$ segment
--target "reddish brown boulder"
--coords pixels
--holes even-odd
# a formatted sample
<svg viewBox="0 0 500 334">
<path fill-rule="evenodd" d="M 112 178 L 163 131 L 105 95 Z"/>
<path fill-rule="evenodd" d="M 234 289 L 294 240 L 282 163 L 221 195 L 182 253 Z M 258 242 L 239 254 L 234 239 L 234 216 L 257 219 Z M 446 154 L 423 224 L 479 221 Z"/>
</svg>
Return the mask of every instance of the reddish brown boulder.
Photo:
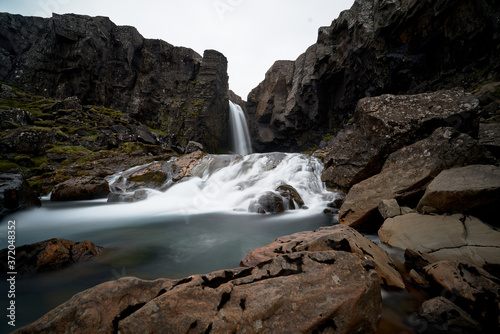
<svg viewBox="0 0 500 334">
<path fill-rule="evenodd" d="M 57 185 L 53 188 L 51 196 L 51 201 L 65 201 L 88 200 L 106 198 L 110 192 L 108 182 L 103 178 L 88 176 L 78 177 L 72 178 Z"/>
<path fill-rule="evenodd" d="M 425 267 L 427 274 L 434 283 L 441 289 L 440 294 L 452 299 L 454 303 L 471 314 L 473 318 L 481 324 L 483 332 L 492 333 L 498 330 L 500 322 L 500 280 L 479 267 L 466 262 L 452 261 L 441 261 Z"/>
<path fill-rule="evenodd" d="M 400 274 L 394 267 L 386 252 L 381 248 L 352 228 L 342 225 L 337 225 L 329 227 L 322 227 L 315 231 L 308 231 L 300 232 L 287 236 L 283 236 L 266 246 L 261 247 L 252 251 L 245 256 L 240 264 L 244 266 L 254 266 L 271 259 L 282 254 L 287 254 L 295 252 L 310 251 L 324 251 L 333 250 L 353 253 L 370 258 L 374 261 L 376 270 L 381 282 L 379 283 L 400 288 L 404 288 L 405 286 Z"/>
<path fill-rule="evenodd" d="M 424 211 L 437 211 L 443 213 L 467 213 L 484 217 L 492 223 L 498 223 L 500 212 L 499 202 L 500 204 L 500 167 L 493 165 L 472 165 L 464 167 L 456 168 L 443 171 L 429 184 L 424 195 L 418 205 L 417 210 Z"/>
<path fill-rule="evenodd" d="M 115 281 L 111 281 L 101 284 L 77 294 L 65 303 L 52 310 L 33 323 L 19 329 L 13 333 L 64 333 L 68 332 L 77 333 L 116 333 L 115 327 L 120 320 L 158 295 L 164 288 L 171 288 L 173 284 L 171 280 L 161 279 L 153 281 L 146 281 L 135 278 L 127 277 Z"/>
<path fill-rule="evenodd" d="M 80 293 L 33 323 L 18 330 L 17 333 L 63 332 L 96 333 L 197 333 L 201 332 L 226 333 L 255 333 L 259 332 L 280 333 L 302 332 L 375 333 L 381 312 L 381 292 L 373 262 L 355 254 L 344 252 L 327 251 L 323 252 L 304 252 L 281 255 L 255 267 L 219 271 L 204 275 L 195 275 L 179 280 L 167 280 L 145 281 L 133 278 L 126 278 L 102 284 Z"/>
<path fill-rule="evenodd" d="M 410 248 L 427 253 L 440 260 L 461 260 L 481 266 L 487 263 L 500 265 L 500 232 L 496 229 L 474 217 L 457 214 L 451 215 L 423 215 L 416 213 L 409 214 L 387 219 L 378 232 L 381 241 L 393 247 L 404 249 Z"/>
<path fill-rule="evenodd" d="M 35 273 L 61 269 L 76 263 L 88 261 L 98 255 L 101 251 L 102 247 L 96 245 L 89 241 L 75 242 L 63 239 L 54 238 L 49 240 L 44 241 L 33 244 L 17 247 L 16 252 L 16 270 L 18 275 L 29 275 Z M 1 258 L 7 258 L 7 248 L 0 251 Z M 10 271 L 6 268 L 7 263 L 2 262 L 4 267 L 4 272 Z"/>
</svg>

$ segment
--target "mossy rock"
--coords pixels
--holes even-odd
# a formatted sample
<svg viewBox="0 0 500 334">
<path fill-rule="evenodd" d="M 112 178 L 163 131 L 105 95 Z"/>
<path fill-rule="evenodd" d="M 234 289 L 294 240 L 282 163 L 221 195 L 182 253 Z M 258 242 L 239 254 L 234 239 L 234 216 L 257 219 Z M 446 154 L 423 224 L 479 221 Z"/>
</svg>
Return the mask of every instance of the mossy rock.
<svg viewBox="0 0 500 334">
<path fill-rule="evenodd" d="M 7 160 L 0 160 L 0 173 L 14 172 L 19 170 L 19 165 L 11 161 Z"/>
<path fill-rule="evenodd" d="M 167 181 L 168 177 L 166 174 L 160 171 L 152 171 L 139 175 L 131 176 L 128 180 L 131 182 L 133 182 L 145 184 L 150 184 L 149 186 L 155 185 L 159 187 L 161 186 Z"/>
<path fill-rule="evenodd" d="M 29 155 L 21 154 L 23 155 L 19 155 L 14 158 L 15 163 L 20 166 L 25 167 L 31 168 L 36 166 L 36 164 L 31 158 Z"/>
</svg>

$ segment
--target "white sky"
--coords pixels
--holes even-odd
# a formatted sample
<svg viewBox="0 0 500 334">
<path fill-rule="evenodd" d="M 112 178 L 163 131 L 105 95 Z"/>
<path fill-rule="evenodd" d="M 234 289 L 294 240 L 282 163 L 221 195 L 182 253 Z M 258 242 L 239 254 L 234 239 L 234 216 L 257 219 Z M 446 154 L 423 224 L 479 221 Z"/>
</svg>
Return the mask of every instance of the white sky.
<svg viewBox="0 0 500 334">
<path fill-rule="evenodd" d="M 355 0 L 162 0 L 0 0 L 0 12 L 6 12 L 28 16 L 50 17 L 52 12 L 59 13 L 73 13 L 94 16 L 108 16 L 116 25 L 132 25 L 146 38 L 161 39 L 173 45 L 192 48 L 202 56 L 205 49 L 214 49 L 223 53 L 228 59 L 229 84 L 231 89 L 245 100 L 249 92 L 263 80 L 266 72 L 275 60 L 294 60 L 311 45 L 316 42 L 318 27 L 329 26 L 342 10 L 349 9 Z"/>
</svg>

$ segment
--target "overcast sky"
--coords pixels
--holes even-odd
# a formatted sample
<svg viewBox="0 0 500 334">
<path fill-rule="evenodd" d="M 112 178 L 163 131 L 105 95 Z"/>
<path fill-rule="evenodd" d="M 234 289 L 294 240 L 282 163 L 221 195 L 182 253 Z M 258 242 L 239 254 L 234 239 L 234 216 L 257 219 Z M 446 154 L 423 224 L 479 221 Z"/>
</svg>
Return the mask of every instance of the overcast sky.
<svg viewBox="0 0 500 334">
<path fill-rule="evenodd" d="M 318 27 L 329 26 L 333 20 L 337 18 L 340 12 L 351 7 L 355 0 L 174 0 L 12 0 L 0 0 L 0 11 L 31 16 L 50 17 L 52 12 L 59 13 L 73 13 L 94 16 L 108 16 L 116 25 L 130 25 L 136 27 L 144 37 L 164 40 L 170 44 L 192 48 L 202 56 L 204 49 L 214 49 L 220 51 L 228 58 L 229 87 L 245 100 L 249 92 L 263 80 L 266 72 L 275 60 L 294 60 L 311 45 L 316 42 Z"/>
</svg>

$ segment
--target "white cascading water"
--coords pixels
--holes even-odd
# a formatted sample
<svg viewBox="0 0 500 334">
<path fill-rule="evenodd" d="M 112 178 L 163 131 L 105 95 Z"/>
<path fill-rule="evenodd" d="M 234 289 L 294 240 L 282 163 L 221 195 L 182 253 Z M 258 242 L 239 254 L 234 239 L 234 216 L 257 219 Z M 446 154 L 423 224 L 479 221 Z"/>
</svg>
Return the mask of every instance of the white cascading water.
<svg viewBox="0 0 500 334">
<path fill-rule="evenodd" d="M 158 214 L 195 214 L 213 212 L 224 212 L 232 211 L 247 212 L 252 202 L 256 200 L 267 191 L 274 191 L 281 185 L 289 185 L 295 188 L 309 209 L 309 213 L 320 211 L 324 208 L 328 201 L 332 201 L 335 194 L 327 191 L 321 179 L 321 174 L 323 167 L 319 160 L 313 157 L 296 153 L 267 153 L 265 154 L 250 154 L 245 156 L 235 155 L 209 155 L 203 158 L 191 172 L 191 177 L 170 187 L 166 192 L 151 191 L 146 201 L 130 204 L 122 209 L 134 212 L 146 211 L 150 214 L 154 212 Z M 110 188 L 115 188 L 112 180 L 122 181 L 115 177 L 109 177 Z M 127 174 L 127 171 L 119 174 Z"/>
<path fill-rule="evenodd" d="M 246 118 L 244 113 L 240 106 L 230 101 L 229 102 L 230 119 L 232 134 L 232 147 L 233 151 L 237 154 L 246 155 L 252 153 L 250 136 L 249 133 Z"/>
</svg>

